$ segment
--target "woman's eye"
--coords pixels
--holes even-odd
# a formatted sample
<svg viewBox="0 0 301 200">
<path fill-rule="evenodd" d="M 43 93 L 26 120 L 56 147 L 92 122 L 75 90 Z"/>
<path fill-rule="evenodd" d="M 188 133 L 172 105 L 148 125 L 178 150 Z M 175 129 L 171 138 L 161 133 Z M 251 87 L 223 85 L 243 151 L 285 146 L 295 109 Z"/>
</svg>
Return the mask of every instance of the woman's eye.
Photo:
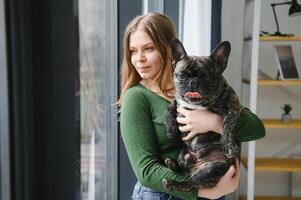
<svg viewBox="0 0 301 200">
<path fill-rule="evenodd" d="M 133 49 L 130 49 L 130 53 L 133 54 L 135 54 L 137 51 Z"/>
<path fill-rule="evenodd" d="M 154 49 L 154 47 L 146 47 L 145 50 L 148 51 L 153 51 Z"/>
</svg>

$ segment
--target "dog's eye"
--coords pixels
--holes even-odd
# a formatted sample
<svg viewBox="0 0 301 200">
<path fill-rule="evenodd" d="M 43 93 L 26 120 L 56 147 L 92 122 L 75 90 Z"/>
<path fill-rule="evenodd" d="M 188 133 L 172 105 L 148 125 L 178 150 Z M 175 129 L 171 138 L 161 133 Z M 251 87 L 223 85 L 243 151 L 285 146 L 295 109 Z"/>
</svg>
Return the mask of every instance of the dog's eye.
<svg viewBox="0 0 301 200">
<path fill-rule="evenodd" d="M 185 75 L 181 73 L 180 73 L 176 75 L 178 77 L 176 78 L 183 79 L 185 78 Z"/>
</svg>

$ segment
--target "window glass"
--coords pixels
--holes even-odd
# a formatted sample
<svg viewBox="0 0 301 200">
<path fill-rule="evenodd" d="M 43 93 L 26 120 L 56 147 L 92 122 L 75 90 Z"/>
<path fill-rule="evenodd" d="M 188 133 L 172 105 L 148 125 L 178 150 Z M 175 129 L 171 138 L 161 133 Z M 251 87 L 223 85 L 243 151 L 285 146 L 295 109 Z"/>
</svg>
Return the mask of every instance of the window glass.
<svg viewBox="0 0 301 200">
<path fill-rule="evenodd" d="M 94 200 L 117 199 L 114 196 L 117 190 L 117 184 L 116 180 L 117 174 L 117 156 L 113 156 L 117 151 L 117 113 L 112 104 L 116 101 L 117 85 L 117 68 L 115 64 L 118 58 L 111 55 L 118 49 L 113 41 L 117 40 L 113 33 L 118 29 L 112 29 L 112 20 L 116 20 L 115 25 L 118 19 L 113 17 L 110 9 L 117 9 L 117 7 L 109 6 L 115 1 L 103 0 L 79 0 L 78 6 L 79 14 L 79 56 L 80 60 L 79 77 L 79 89 L 78 96 L 80 111 L 79 119 L 81 142 L 80 149 L 80 163 L 81 185 L 81 200 Z"/>
</svg>

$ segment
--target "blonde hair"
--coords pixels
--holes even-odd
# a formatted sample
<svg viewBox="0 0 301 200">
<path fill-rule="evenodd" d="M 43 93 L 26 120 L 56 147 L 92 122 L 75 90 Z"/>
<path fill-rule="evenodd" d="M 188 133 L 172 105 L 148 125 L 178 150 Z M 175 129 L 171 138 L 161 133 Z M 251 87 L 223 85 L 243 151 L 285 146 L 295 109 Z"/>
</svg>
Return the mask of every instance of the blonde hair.
<svg viewBox="0 0 301 200">
<path fill-rule="evenodd" d="M 130 35 L 139 28 L 146 32 L 153 42 L 160 55 L 163 67 L 160 70 L 154 81 L 158 82 L 160 90 L 162 91 L 164 95 L 168 97 L 168 92 L 174 88 L 168 88 L 172 82 L 172 74 L 173 72 L 171 64 L 171 54 L 170 43 L 172 39 L 176 37 L 176 32 L 174 27 L 172 23 L 168 17 L 162 14 L 158 13 L 147 13 L 149 14 L 139 16 L 133 19 L 128 25 L 125 31 L 124 38 L 124 45 L 123 50 L 124 52 L 122 66 L 121 89 L 121 93 L 117 103 L 118 106 L 121 106 L 124 95 L 126 90 L 134 86 L 140 82 L 141 78 L 137 72 L 135 68 L 131 62 L 131 54 L 129 48 L 130 39 Z"/>
</svg>

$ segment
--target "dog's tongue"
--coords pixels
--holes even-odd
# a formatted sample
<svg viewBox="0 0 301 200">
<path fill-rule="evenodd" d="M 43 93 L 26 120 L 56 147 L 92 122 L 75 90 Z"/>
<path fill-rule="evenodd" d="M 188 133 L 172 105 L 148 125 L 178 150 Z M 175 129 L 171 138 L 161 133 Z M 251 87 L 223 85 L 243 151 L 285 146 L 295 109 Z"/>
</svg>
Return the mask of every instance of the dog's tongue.
<svg viewBox="0 0 301 200">
<path fill-rule="evenodd" d="M 197 92 L 187 92 L 186 94 L 185 92 L 185 97 L 192 98 L 201 98 L 202 96 Z"/>
</svg>

